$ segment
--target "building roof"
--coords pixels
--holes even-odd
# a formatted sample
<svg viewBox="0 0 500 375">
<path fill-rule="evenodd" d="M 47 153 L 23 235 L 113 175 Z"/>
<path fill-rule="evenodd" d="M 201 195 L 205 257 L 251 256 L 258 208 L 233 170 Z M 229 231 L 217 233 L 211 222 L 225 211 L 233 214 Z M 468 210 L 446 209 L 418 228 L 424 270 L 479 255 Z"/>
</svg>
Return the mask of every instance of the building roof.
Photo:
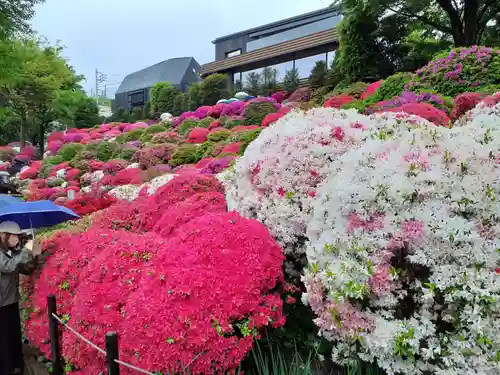
<svg viewBox="0 0 500 375">
<path fill-rule="evenodd" d="M 118 94 L 151 87 L 158 82 L 169 82 L 174 85 L 179 85 L 191 63 L 194 58 L 192 57 L 181 57 L 166 60 L 151 66 L 130 74 L 125 77 L 116 92 Z"/>
<path fill-rule="evenodd" d="M 327 7 L 314 11 L 299 15 L 267 24 L 245 30 L 235 33 L 220 37 L 211 42 L 214 44 L 225 40 L 235 38 L 244 35 L 252 33 L 256 33 L 271 28 L 273 28 L 289 24 L 290 23 L 299 21 L 313 17 L 331 13 L 333 15 L 337 15 L 339 14 L 338 10 L 333 7 Z"/>
</svg>

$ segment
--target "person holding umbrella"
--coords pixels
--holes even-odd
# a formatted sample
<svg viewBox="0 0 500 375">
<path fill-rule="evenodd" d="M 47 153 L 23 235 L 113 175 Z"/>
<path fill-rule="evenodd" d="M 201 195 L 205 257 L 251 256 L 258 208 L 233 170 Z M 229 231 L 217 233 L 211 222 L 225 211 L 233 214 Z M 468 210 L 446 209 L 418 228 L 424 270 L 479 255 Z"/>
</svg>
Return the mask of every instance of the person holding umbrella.
<svg viewBox="0 0 500 375">
<path fill-rule="evenodd" d="M 0 375 L 4 375 L 23 374 L 24 366 L 24 362 L 22 346 L 21 324 L 19 310 L 19 302 L 20 298 L 19 285 L 19 274 L 30 274 L 36 269 L 37 259 L 41 254 L 41 246 L 39 243 L 35 244 L 33 240 L 29 240 L 22 249 L 19 249 L 21 244 L 21 236 L 23 233 L 18 223 L 11 221 L 4 221 L 0 223 Z"/>
</svg>

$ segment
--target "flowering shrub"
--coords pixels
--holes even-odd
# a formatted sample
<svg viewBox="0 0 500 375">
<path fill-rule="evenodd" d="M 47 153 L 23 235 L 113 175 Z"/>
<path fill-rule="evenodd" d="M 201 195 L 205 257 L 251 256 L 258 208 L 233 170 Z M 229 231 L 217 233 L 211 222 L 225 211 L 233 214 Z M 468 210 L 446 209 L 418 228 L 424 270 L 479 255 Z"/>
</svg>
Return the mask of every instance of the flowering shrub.
<svg viewBox="0 0 500 375">
<path fill-rule="evenodd" d="M 144 171 L 139 168 L 127 168 L 117 172 L 115 175 L 106 175 L 101 178 L 98 182 L 102 185 L 116 186 L 132 184 L 135 185 L 139 185 L 143 183 L 145 179 Z"/>
<path fill-rule="evenodd" d="M 333 359 L 340 363 L 358 357 L 367 361 L 375 360 L 389 374 L 415 374 L 423 371 L 432 374 L 472 373 L 492 374 L 500 372 L 499 363 L 496 359 L 500 333 L 497 322 L 500 316 L 498 270 L 500 263 L 497 234 L 499 229 L 498 151 L 500 147 L 500 130 L 494 122 L 483 116 L 474 118 L 462 127 L 449 129 L 424 125 L 386 137 L 386 142 L 371 138 L 360 149 L 334 161 L 328 166 L 327 177 L 318 188 L 307 232 L 310 243 L 307 249 L 309 266 L 305 281 L 308 292 L 307 300 L 317 317 L 315 321 L 323 335 L 333 342 Z"/>
<path fill-rule="evenodd" d="M 356 100 L 354 97 L 346 95 L 340 95 L 336 96 L 333 96 L 326 99 L 323 106 L 326 108 L 332 108 L 341 109 L 344 105 L 354 101 Z"/>
<path fill-rule="evenodd" d="M 290 102 L 308 102 L 310 99 L 312 94 L 312 90 L 307 87 L 303 87 L 305 88 L 299 88 L 292 93 L 288 98 L 287 101 Z"/>
<path fill-rule="evenodd" d="M 266 101 L 260 102 L 256 101 L 258 102 L 253 102 L 247 105 L 244 112 L 245 122 L 246 125 L 260 125 L 267 115 L 271 113 L 275 113 L 280 108 L 277 108 L 277 103 Z"/>
<path fill-rule="evenodd" d="M 453 110 L 450 115 L 452 120 L 456 120 L 462 116 L 467 112 L 475 107 L 485 96 L 484 94 L 478 93 L 465 92 L 460 94 L 456 96 L 454 100 L 455 106 Z"/>
<path fill-rule="evenodd" d="M 193 220 L 181 227 L 178 233 L 158 253 L 158 260 L 144 271 L 150 276 L 142 279 L 138 290 L 131 295 L 124 308 L 127 317 L 117 330 L 121 333 L 121 356 L 124 360 L 156 372 L 169 373 L 178 373 L 185 369 L 194 374 L 225 373 L 236 368 L 251 348 L 253 343 L 253 334 L 268 326 L 280 327 L 284 322 L 281 297 L 272 290 L 282 282 L 281 266 L 283 259 L 281 250 L 262 224 L 256 221 L 244 219 L 235 213 L 208 214 Z M 239 272 L 233 271 L 237 263 Z M 147 329 L 142 328 L 147 323 Z"/>
<path fill-rule="evenodd" d="M 195 143 L 193 144 L 201 143 L 205 142 L 209 133 L 209 129 L 205 128 L 201 128 L 197 127 L 199 128 L 194 128 L 189 131 L 187 142 L 190 143 Z"/>
<path fill-rule="evenodd" d="M 138 162 L 141 168 L 146 169 L 154 165 L 166 162 L 172 157 L 176 149 L 175 145 L 166 143 L 168 144 L 164 144 L 138 150 L 133 156 L 131 160 L 133 162 Z"/>
<path fill-rule="evenodd" d="M 209 192 L 205 193 L 195 194 L 185 200 L 171 206 L 168 211 L 163 214 L 154 229 L 155 232 L 166 238 L 172 235 L 180 229 L 181 229 L 183 225 L 196 218 L 202 216 L 208 212 L 213 213 L 222 212 L 226 212 L 227 208 L 224 195 L 218 192 Z"/>
<path fill-rule="evenodd" d="M 244 155 L 236 163 L 234 172 L 227 172 L 223 178 L 229 210 L 236 210 L 246 217 L 256 218 L 266 225 L 272 233 L 284 247 L 287 254 L 298 256 L 304 253 L 304 240 L 307 219 L 310 213 L 311 203 L 316 194 L 316 187 L 326 177 L 325 170 L 331 162 L 351 149 L 358 147 L 370 136 L 383 137 L 386 132 L 394 132 L 417 123 L 428 123 L 419 117 L 400 114 L 365 116 L 353 111 L 340 111 L 333 109 L 319 108 L 306 112 L 293 112 L 281 119 L 273 126 L 264 129 L 256 139 L 248 145 Z"/>
<path fill-rule="evenodd" d="M 365 90 L 361 95 L 360 99 L 363 100 L 364 100 L 373 95 L 378 89 L 382 83 L 384 81 L 380 80 L 378 81 L 377 81 L 368 85 Z"/>
<path fill-rule="evenodd" d="M 423 92 L 419 94 L 407 91 L 404 91 L 401 95 L 384 101 L 379 102 L 374 105 L 369 107 L 365 112 L 368 113 L 372 113 L 376 111 L 386 111 L 392 108 L 399 107 L 406 104 L 425 103 L 429 104 L 447 114 L 449 113 L 453 107 L 453 102 L 450 100 L 438 95 L 428 92 Z"/>
<path fill-rule="evenodd" d="M 387 108 L 385 112 L 404 112 L 409 114 L 413 114 L 423 118 L 435 124 L 435 125 L 447 127 L 450 125 L 450 118 L 443 112 L 431 105 L 426 103 L 407 103 L 409 104 L 404 104 L 398 107 L 391 108 Z"/>
<path fill-rule="evenodd" d="M 100 194 L 96 192 L 92 192 L 88 193 L 76 193 L 73 200 L 66 199 L 58 203 L 70 209 L 80 216 L 88 215 L 94 212 L 102 210 L 114 204 L 116 200 L 111 196 L 107 194 Z"/>
<path fill-rule="evenodd" d="M 127 161 L 118 159 L 113 159 L 115 160 L 110 160 L 102 166 L 102 172 L 114 174 L 121 170 L 126 168 L 128 164 Z"/>
<path fill-rule="evenodd" d="M 108 331 L 117 329 L 123 320 L 124 306 L 128 296 L 136 290 L 142 278 L 145 274 L 146 266 L 154 261 L 156 251 L 165 246 L 165 241 L 152 234 L 140 235 L 122 231 L 100 232 L 100 241 L 104 237 L 108 246 L 97 254 L 80 273 L 80 282 L 73 299 L 70 320 L 72 326 L 77 327 L 78 332 L 100 347 L 105 347 L 105 338 Z M 97 374 L 105 371 L 107 366 L 105 357 L 84 343 L 71 332 L 65 331 L 62 341 L 62 349 L 64 357 L 68 362 L 87 373 Z"/>
<path fill-rule="evenodd" d="M 454 97 L 462 92 L 479 91 L 486 86 L 500 84 L 500 49 L 491 48 L 480 46 L 455 48 L 449 52 L 444 53 L 424 67 L 417 71 L 414 80 L 408 84 L 408 88 L 413 91 L 419 91 L 423 89 L 429 89 L 434 90 L 442 94 Z"/>
<path fill-rule="evenodd" d="M 267 127 L 274 123 L 284 116 L 285 114 L 286 113 L 278 112 L 276 113 L 271 113 L 267 115 L 264 118 L 261 123 L 262 128 L 263 127 Z"/>
</svg>

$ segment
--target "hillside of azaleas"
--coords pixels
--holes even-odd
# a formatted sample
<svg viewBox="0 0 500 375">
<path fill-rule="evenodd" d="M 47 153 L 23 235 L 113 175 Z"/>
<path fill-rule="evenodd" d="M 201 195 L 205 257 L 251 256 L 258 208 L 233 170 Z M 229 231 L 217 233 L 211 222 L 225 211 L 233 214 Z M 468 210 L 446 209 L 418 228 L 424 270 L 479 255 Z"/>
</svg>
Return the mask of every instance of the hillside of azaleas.
<svg viewBox="0 0 500 375">
<path fill-rule="evenodd" d="M 500 334 L 500 104 L 499 51 L 482 47 L 454 50 L 411 75 L 399 74 L 371 84 L 358 83 L 321 96 L 306 87 L 293 93 L 205 107 L 158 123 L 107 123 L 91 129 L 70 129 L 49 135 L 47 156 L 23 169 L 15 179 L 28 200 L 50 199 L 86 217 L 47 236 L 44 244 L 45 264 L 33 278 L 23 282 L 26 337 L 49 356 L 46 298 L 51 292 L 57 296 L 59 314 L 76 330 L 103 348 L 106 331 L 118 331 L 122 360 L 153 372 L 221 373 L 236 370 L 258 338 L 286 328 L 288 305 L 303 303 L 311 310 L 321 338 L 330 342 L 330 360 L 343 366 L 359 360 L 374 363 L 388 374 L 416 375 L 499 374 Z M 105 359 L 66 330 L 62 332 L 63 358 L 82 374 L 98 374 L 106 368 Z M 31 161 L 35 152 L 28 147 L 18 153 L 7 147 L 0 149 L 4 169 L 15 156 Z"/>
</svg>

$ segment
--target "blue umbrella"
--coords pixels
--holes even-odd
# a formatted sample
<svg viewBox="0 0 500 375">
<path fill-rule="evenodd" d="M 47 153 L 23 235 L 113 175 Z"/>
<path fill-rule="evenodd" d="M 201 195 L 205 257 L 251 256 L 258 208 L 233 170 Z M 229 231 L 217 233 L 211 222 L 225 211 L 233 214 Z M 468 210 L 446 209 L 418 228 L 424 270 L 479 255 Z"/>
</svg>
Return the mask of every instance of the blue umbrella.
<svg viewBox="0 0 500 375">
<path fill-rule="evenodd" d="M 0 194 L 0 208 L 1 208 L 8 205 L 14 204 L 18 204 L 23 202 L 23 201 L 17 198 L 7 194 Z"/>
<path fill-rule="evenodd" d="M 17 223 L 22 230 L 29 229 L 37 229 L 37 228 L 54 226 L 63 222 L 78 218 L 80 217 L 69 209 L 57 205 L 50 201 L 41 201 L 23 202 L 19 201 L 19 202 L 8 204 L 9 205 L 0 206 L 0 222 L 5 221 L 12 221 Z"/>
</svg>

